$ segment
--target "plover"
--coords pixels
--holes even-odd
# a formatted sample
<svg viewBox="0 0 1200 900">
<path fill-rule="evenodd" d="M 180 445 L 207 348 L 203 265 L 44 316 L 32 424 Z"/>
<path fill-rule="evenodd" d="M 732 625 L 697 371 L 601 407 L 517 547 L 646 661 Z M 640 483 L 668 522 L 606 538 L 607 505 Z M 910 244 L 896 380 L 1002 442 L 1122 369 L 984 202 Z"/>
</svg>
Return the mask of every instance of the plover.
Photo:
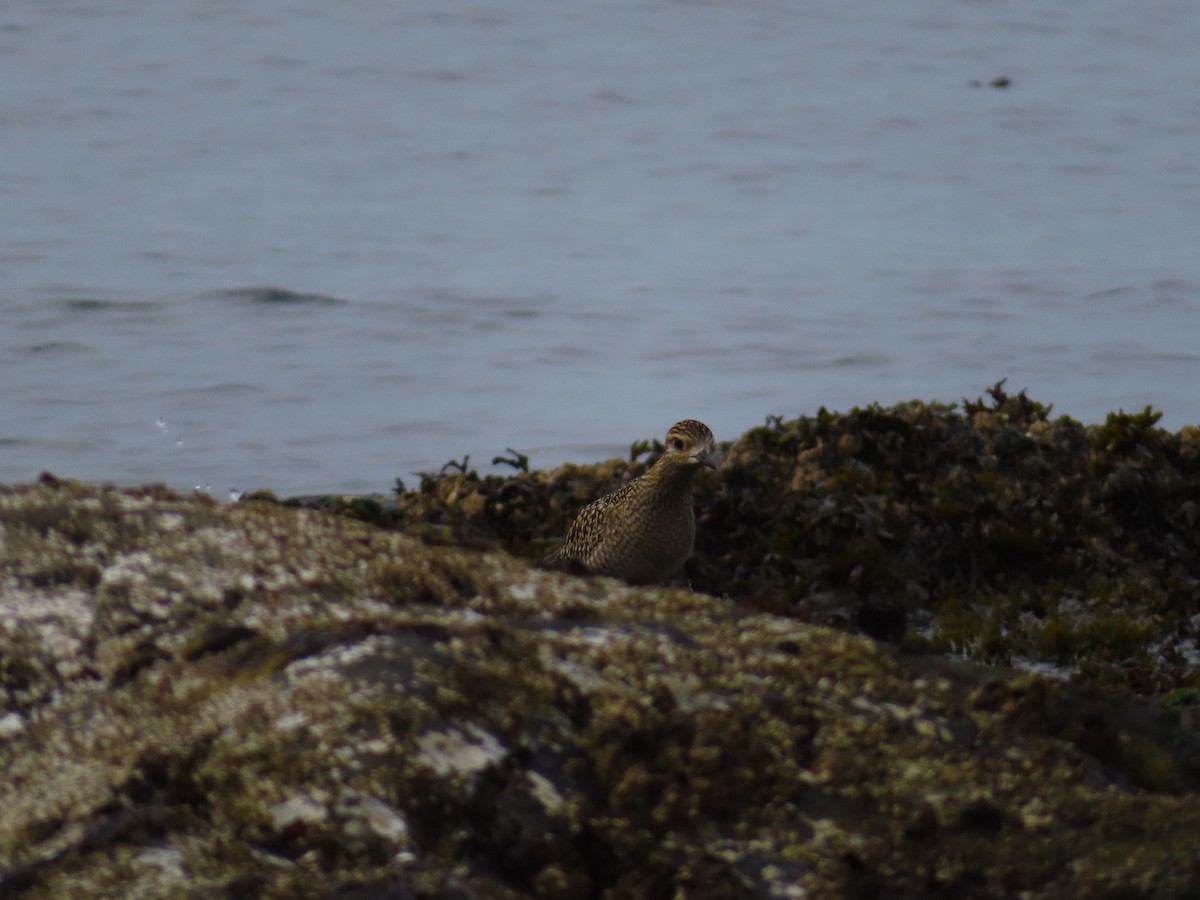
<svg viewBox="0 0 1200 900">
<path fill-rule="evenodd" d="M 693 549 L 695 527 L 692 492 L 692 480 L 701 467 L 717 468 L 711 458 L 714 444 L 711 429 L 697 420 L 687 419 L 674 424 L 665 436 L 663 456 L 645 474 L 585 507 L 574 521 L 555 557 L 561 562 L 580 567 L 590 573 L 614 576 L 636 584 L 658 583 L 679 572 Z"/>
</svg>

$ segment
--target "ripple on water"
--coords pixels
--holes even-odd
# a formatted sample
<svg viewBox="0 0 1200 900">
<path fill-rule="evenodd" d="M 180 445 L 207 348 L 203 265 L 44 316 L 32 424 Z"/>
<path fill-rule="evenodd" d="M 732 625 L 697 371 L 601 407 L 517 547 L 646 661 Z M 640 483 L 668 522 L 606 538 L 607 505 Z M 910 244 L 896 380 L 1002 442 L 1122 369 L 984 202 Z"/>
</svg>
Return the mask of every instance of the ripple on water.
<svg viewBox="0 0 1200 900">
<path fill-rule="evenodd" d="M 223 300 L 235 303 L 257 306 L 278 307 L 329 307 L 349 305 L 349 300 L 318 293 L 299 292 L 277 287 L 257 287 L 226 289 L 207 292 L 200 296 L 206 299 Z"/>
</svg>

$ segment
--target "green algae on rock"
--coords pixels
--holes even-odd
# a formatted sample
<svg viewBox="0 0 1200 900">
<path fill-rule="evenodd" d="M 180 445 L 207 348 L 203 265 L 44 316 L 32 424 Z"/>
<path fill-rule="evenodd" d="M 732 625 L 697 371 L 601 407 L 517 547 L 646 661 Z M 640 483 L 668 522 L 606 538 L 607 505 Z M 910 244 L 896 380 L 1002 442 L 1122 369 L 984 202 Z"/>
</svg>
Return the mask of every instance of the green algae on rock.
<svg viewBox="0 0 1200 900">
<path fill-rule="evenodd" d="M 729 898 L 887 896 L 1177 896 L 1200 889 L 1194 842 L 1199 824 L 1195 738 L 1176 715 L 1021 674 L 989 672 L 980 679 L 954 666 L 899 659 L 864 638 L 682 589 L 646 589 L 543 571 L 478 539 L 455 542 L 467 517 L 505 522 L 497 503 L 532 504 L 533 486 L 487 493 L 464 473 L 434 484 L 451 513 L 424 516 L 420 538 L 325 512 L 254 501 L 227 506 L 154 488 L 126 491 L 55 480 L 0 490 L 0 768 L 0 894 L 22 898 L 101 897 Z M 586 475 L 531 473 L 526 485 L 545 484 L 567 519 Z M 808 472 L 816 464 L 796 425 L 776 438 Z M 726 478 L 755 483 L 749 448 L 740 447 Z M 945 412 L 916 409 L 893 414 L 931 429 Z M 840 482 L 876 488 L 892 477 L 866 470 Z M 734 504 L 738 495 L 719 477 L 709 489 Z M 618 481 L 630 466 L 601 467 L 601 477 Z M 475 534 L 506 543 L 495 527 Z M 747 532 L 772 526 L 747 518 Z M 699 573 L 715 578 L 720 559 Z"/>
</svg>

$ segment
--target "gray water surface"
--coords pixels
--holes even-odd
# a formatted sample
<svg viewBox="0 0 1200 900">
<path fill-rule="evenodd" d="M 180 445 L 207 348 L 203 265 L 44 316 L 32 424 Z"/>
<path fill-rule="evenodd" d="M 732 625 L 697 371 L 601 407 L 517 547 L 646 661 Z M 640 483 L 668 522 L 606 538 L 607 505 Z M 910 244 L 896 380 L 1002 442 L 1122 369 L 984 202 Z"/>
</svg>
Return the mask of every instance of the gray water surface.
<svg viewBox="0 0 1200 900">
<path fill-rule="evenodd" d="M 380 490 L 466 453 L 483 470 L 510 446 L 539 466 L 618 455 L 682 417 L 702 418 L 725 440 L 765 419 L 876 402 L 973 399 L 1000 378 L 1084 422 L 1154 404 L 1170 428 L 1200 421 L 1196 375 L 1200 354 L 1200 6 L 1186 2 L 915 0 L 708 2 L 491 3 L 160 0 L 153 4 L 10 0 L 0 14 L 0 482 L 29 480 L 43 470 L 85 479 L 295 492 Z"/>
</svg>

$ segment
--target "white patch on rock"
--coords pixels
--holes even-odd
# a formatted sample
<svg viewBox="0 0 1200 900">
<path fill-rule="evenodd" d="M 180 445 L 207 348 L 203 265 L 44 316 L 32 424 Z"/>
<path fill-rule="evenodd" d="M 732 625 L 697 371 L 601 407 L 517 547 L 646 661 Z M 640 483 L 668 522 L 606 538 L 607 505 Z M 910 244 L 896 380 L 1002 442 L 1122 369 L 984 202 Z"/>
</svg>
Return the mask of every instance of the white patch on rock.
<svg viewBox="0 0 1200 900">
<path fill-rule="evenodd" d="M 101 577 L 100 584 L 102 588 L 139 586 L 148 583 L 149 579 L 146 570 L 154 564 L 154 557 L 147 551 L 137 551 L 131 553 L 121 554 L 105 569 Z"/>
<path fill-rule="evenodd" d="M 555 651 L 548 647 L 542 645 L 538 650 L 538 661 L 546 671 L 555 673 L 565 678 L 582 692 L 587 693 L 605 688 L 610 685 L 609 681 L 596 671 L 595 668 L 574 660 L 560 658 Z M 617 691 L 632 695 L 633 689 L 619 683 L 611 683 Z"/>
<path fill-rule="evenodd" d="M 185 525 L 185 520 L 182 515 L 175 513 L 164 513 L 159 516 L 157 525 L 160 530 L 165 531 L 175 531 L 180 529 Z"/>
<path fill-rule="evenodd" d="M 271 807 L 272 824 L 277 831 L 281 831 L 296 823 L 317 824 L 324 822 L 328 817 L 328 812 L 325 806 L 306 796 L 296 796 L 280 802 Z"/>
<path fill-rule="evenodd" d="M 375 798 L 365 798 L 357 805 L 364 819 L 373 832 L 383 839 L 396 843 L 404 842 L 408 838 L 409 828 L 406 819 L 385 803 Z"/>
<path fill-rule="evenodd" d="M 24 718 L 18 712 L 10 712 L 0 718 L 0 739 L 8 739 L 18 734 L 24 730 L 27 724 Z"/>
<path fill-rule="evenodd" d="M 558 790 L 546 777 L 535 771 L 529 771 L 527 775 L 533 796 L 539 801 L 548 814 L 559 815 L 565 811 L 567 805 L 566 801 Z"/>
<path fill-rule="evenodd" d="M 183 882 L 187 876 L 185 871 L 183 854 L 179 850 L 166 847 L 149 847 L 136 854 L 134 861 L 142 865 L 157 867 L 160 871 L 160 878 L 176 882 Z"/>
<path fill-rule="evenodd" d="M 306 714 L 300 711 L 296 711 L 280 717 L 275 723 L 275 727 L 281 731 L 288 731 L 295 730 L 302 727 L 307 724 L 309 720 Z"/>
<path fill-rule="evenodd" d="M 538 592 L 538 588 L 536 584 L 532 582 L 509 585 L 506 590 L 508 596 L 512 599 L 522 603 L 532 601 L 536 599 Z"/>
<path fill-rule="evenodd" d="M 430 731 L 417 738 L 418 753 L 415 760 L 431 769 L 438 776 L 460 775 L 473 776 L 504 759 L 507 750 L 492 734 L 471 723 L 464 730 Z"/>
</svg>

